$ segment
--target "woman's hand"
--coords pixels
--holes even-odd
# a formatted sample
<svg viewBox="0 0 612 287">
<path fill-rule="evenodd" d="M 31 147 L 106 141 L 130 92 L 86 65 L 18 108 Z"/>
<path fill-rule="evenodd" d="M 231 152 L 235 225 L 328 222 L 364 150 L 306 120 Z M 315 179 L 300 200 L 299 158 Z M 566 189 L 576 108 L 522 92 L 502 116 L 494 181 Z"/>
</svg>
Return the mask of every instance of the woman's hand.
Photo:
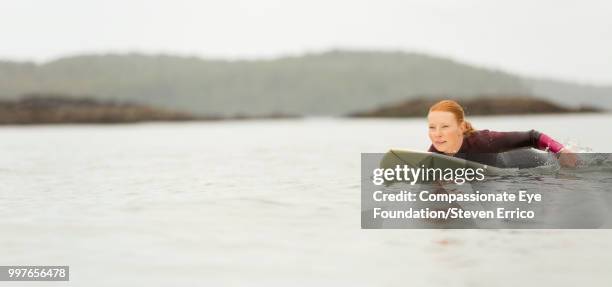
<svg viewBox="0 0 612 287">
<path fill-rule="evenodd" d="M 566 148 L 564 148 L 559 152 L 558 157 L 559 162 L 562 167 L 577 167 L 578 161 L 578 159 L 575 153 L 570 150 Z"/>
</svg>

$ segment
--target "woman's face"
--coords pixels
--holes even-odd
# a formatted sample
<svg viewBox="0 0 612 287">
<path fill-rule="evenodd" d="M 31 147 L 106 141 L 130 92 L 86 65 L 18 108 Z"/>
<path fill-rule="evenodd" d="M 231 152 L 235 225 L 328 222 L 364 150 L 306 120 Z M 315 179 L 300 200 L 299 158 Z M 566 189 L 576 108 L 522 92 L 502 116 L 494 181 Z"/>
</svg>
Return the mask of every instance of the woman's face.
<svg viewBox="0 0 612 287">
<path fill-rule="evenodd" d="M 463 141 L 463 134 L 465 130 L 464 125 L 459 123 L 456 119 L 453 113 L 442 111 L 433 111 L 428 114 L 429 133 L 429 137 L 434 147 L 440 152 L 452 154 L 456 153 L 460 148 Z"/>
</svg>

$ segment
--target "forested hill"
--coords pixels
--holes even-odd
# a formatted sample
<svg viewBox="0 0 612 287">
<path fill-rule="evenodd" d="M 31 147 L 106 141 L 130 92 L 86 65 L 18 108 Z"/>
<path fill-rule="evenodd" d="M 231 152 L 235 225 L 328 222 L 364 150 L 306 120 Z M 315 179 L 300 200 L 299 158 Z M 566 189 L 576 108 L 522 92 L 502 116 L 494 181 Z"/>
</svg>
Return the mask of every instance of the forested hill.
<svg viewBox="0 0 612 287">
<path fill-rule="evenodd" d="M 488 96 L 516 94 L 525 94 L 563 101 L 567 98 L 576 97 L 588 88 L 595 100 L 605 96 L 603 107 L 612 107 L 612 87 L 584 87 L 569 83 L 537 81 L 499 71 L 466 65 L 452 60 L 420 54 L 395 52 L 332 51 L 324 53 L 268 60 L 236 61 L 208 60 L 194 57 L 158 56 L 133 54 L 117 55 L 87 55 L 64 58 L 38 65 L 33 63 L 0 62 L 0 99 L 14 99 L 29 93 L 49 93 L 68 94 L 80 97 L 87 96 L 102 100 L 114 100 L 139 103 L 199 114 L 227 115 L 238 114 L 254 115 L 276 113 L 307 115 L 340 115 L 374 108 L 386 104 L 429 95 L 457 97 Z M 572 91 L 557 97 L 557 90 Z M 538 93 L 534 93 L 534 86 L 537 82 Z"/>
</svg>

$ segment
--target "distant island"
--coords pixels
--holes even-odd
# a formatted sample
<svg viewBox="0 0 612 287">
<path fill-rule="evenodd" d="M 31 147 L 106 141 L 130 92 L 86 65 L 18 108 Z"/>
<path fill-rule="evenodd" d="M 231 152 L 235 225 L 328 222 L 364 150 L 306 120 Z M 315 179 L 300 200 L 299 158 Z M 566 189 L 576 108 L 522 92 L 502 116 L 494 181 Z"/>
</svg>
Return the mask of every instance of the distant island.
<svg viewBox="0 0 612 287">
<path fill-rule="evenodd" d="M 99 123 L 103 124 L 144 122 L 153 121 L 198 121 L 258 119 L 267 118 L 285 118 L 291 116 L 282 114 L 272 114 L 264 116 L 253 117 L 239 114 L 232 116 L 197 116 L 184 112 L 180 112 L 133 103 L 95 100 L 91 98 L 52 94 L 31 94 L 12 101 L 0 101 L 0 124 L 46 124 L 69 123 Z"/>
<path fill-rule="evenodd" d="M 198 115 L 140 104 L 124 102 L 94 100 L 87 97 L 77 97 L 59 94 L 30 94 L 13 101 L 0 101 L 0 125 L 13 124 L 47 124 L 70 123 L 98 123 L 103 124 L 160 121 L 210 121 L 233 120 L 298 118 L 300 116 L 277 113 L 256 116 L 237 113 L 231 116 L 210 115 L 206 116 Z M 600 109 L 586 106 L 578 108 L 565 107 L 545 100 L 524 96 L 506 96 L 495 97 L 481 97 L 466 99 L 457 99 L 464 107 L 467 115 L 502 115 L 576 113 L 590 113 L 605 112 Z M 348 114 L 347 117 L 425 117 L 429 107 L 440 99 L 425 98 L 411 99 L 370 110 Z"/>
<path fill-rule="evenodd" d="M 585 106 L 577 108 L 564 107 L 546 100 L 525 96 L 519 96 L 505 95 L 507 96 L 488 97 L 484 96 L 459 100 L 458 101 L 464 108 L 467 115 L 513 115 L 536 114 L 583 113 L 592 113 L 603 112 L 603 110 L 593 107 Z M 443 97 L 436 99 L 426 98 L 410 99 L 400 102 L 383 106 L 379 108 L 367 111 L 352 113 L 347 116 L 352 117 L 383 117 L 387 118 L 398 117 L 425 117 L 430 107 Z"/>
<path fill-rule="evenodd" d="M 225 60 L 165 55 L 121 54 L 83 55 L 61 58 L 46 63 L 0 61 L 0 100 L 16 100 L 27 94 L 48 92 L 71 95 L 81 95 L 100 101 L 129 102 L 197 115 L 244 116 L 264 116 L 276 113 L 306 116 L 340 116 L 430 95 L 451 95 L 456 99 L 465 99 L 479 95 L 489 95 L 493 97 L 508 95 L 528 95 L 573 108 L 589 105 L 612 110 L 612 86 L 594 86 L 577 83 L 532 78 L 490 68 L 472 65 L 452 59 L 419 53 L 335 50 L 298 56 L 255 60 Z"/>
</svg>

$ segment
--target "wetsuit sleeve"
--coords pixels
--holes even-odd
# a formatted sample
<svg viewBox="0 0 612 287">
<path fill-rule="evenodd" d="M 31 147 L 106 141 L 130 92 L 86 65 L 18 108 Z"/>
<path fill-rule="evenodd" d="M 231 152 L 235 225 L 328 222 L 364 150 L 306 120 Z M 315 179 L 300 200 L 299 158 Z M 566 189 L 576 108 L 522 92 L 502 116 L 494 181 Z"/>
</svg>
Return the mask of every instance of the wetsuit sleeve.
<svg viewBox="0 0 612 287">
<path fill-rule="evenodd" d="M 559 153 L 564 147 L 562 144 L 549 137 L 549 136 L 543 133 L 541 133 L 541 134 L 538 141 L 538 149 L 544 150 L 548 150 L 554 153 Z"/>
<path fill-rule="evenodd" d="M 526 132 L 500 132 L 490 131 L 488 134 L 489 145 L 491 149 L 497 152 L 502 152 L 514 149 L 530 147 L 542 150 L 549 150 L 555 153 L 559 152 L 564 146 L 544 134 L 534 130 L 531 130 Z"/>
<path fill-rule="evenodd" d="M 534 130 L 532 130 L 525 132 L 503 132 L 489 131 L 487 135 L 489 149 L 494 152 L 503 152 L 514 149 L 523 148 L 529 147 L 538 148 L 538 143 L 541 133 Z"/>
</svg>

